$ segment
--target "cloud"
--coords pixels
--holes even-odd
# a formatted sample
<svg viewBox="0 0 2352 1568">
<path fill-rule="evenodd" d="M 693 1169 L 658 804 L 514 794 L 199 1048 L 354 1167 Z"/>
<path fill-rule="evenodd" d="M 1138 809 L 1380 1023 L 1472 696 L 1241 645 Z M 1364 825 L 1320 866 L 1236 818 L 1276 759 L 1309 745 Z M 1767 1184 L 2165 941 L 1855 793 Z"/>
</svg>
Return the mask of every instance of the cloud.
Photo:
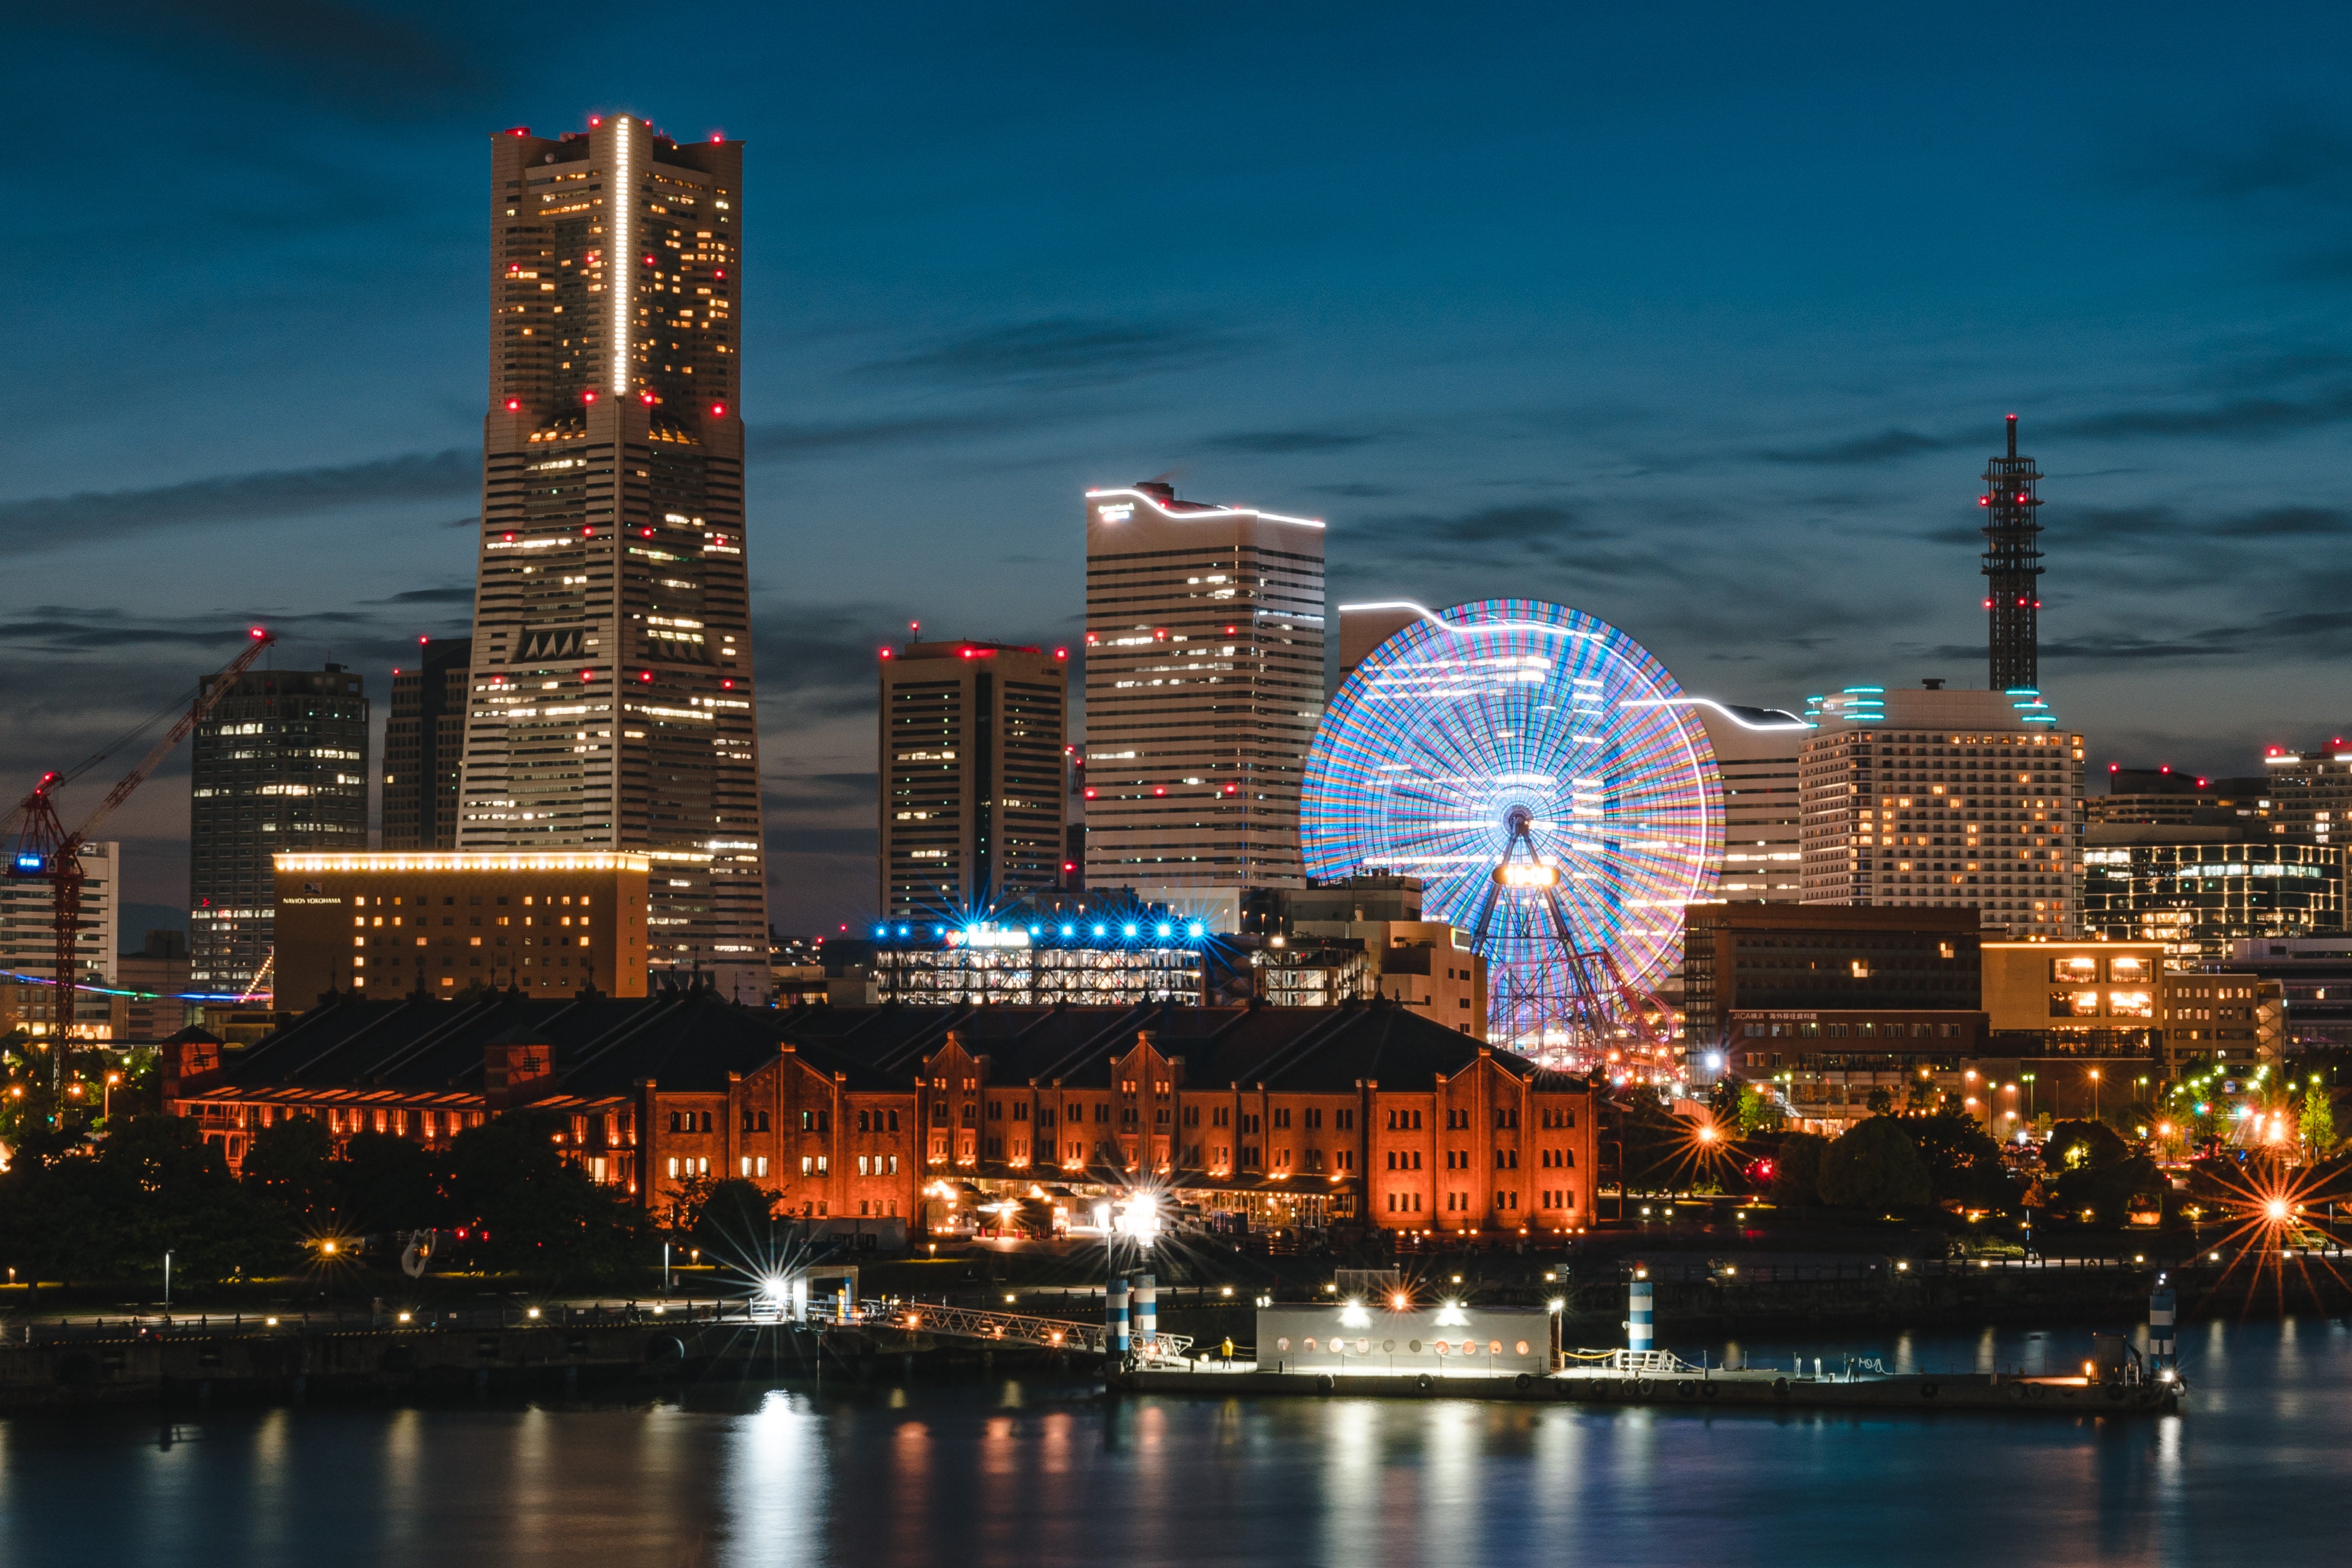
<svg viewBox="0 0 2352 1568">
<path fill-rule="evenodd" d="M 1055 317 L 949 335 L 905 354 L 866 364 L 867 372 L 967 383 L 1022 384 L 1068 386 L 1105 385 L 1156 374 L 1191 369 L 1235 358 L 1260 347 L 1258 341 L 1215 326 L 1175 321 Z"/>
<path fill-rule="evenodd" d="M 803 854 L 874 857 L 877 851 L 877 833 L 871 827 L 826 827 L 770 825 L 766 832 L 766 847 L 770 855 Z"/>
<path fill-rule="evenodd" d="M 1029 425 L 1034 417 L 1011 409 L 808 424 L 765 424 L 747 428 L 745 441 L 746 457 L 754 460 L 907 445 L 919 445 L 994 434 Z"/>
<path fill-rule="evenodd" d="M 871 771 L 823 773 L 789 776 L 774 780 L 763 795 L 763 805 L 772 812 L 835 810 L 848 806 L 872 806 L 879 776 Z"/>
<path fill-rule="evenodd" d="M 324 0 L 121 0 L 106 6 L 68 7 L 53 25 L 109 37 L 185 66 L 205 58 L 260 70 L 275 82 L 305 89 L 341 107 L 415 113 L 421 105 L 458 103 L 484 95 L 491 81 L 476 57 L 398 8 L 385 10 Z"/>
<path fill-rule="evenodd" d="M 2197 200 L 2230 204 L 2281 195 L 2332 197 L 2339 202 L 2352 196 L 2352 136 L 2304 115 L 2275 114 L 2232 142 L 2210 136 L 2165 138 L 2153 146 L 2145 144 L 2118 172 L 2123 184 L 2136 189 L 2167 192 Z"/>
<path fill-rule="evenodd" d="M 1250 455 L 1300 455 L 1347 450 L 1382 440 L 1387 433 L 1376 431 L 1357 432 L 1306 429 L 1234 432 L 1204 439 L 1200 445 L 1206 450 Z"/>
<path fill-rule="evenodd" d="M 1357 499 L 1373 499 L 1383 498 L 1402 493 L 1394 487 L 1370 482 L 1349 481 L 1307 487 L 1311 492 Z"/>
<path fill-rule="evenodd" d="M 1892 426 L 1875 434 L 1815 447 L 1766 449 L 1756 454 L 1767 461 L 1799 465 L 1849 466 L 1888 461 L 1922 452 L 1944 450 L 1963 445 L 1971 437 L 1955 434 L 1933 436 Z"/>
<path fill-rule="evenodd" d="M 479 453 L 467 449 L 449 449 L 331 467 L 249 472 L 139 489 L 100 491 L 0 502 L 0 555 L 31 553 L 69 543 L 76 545 L 195 524 L 262 521 L 363 504 L 445 498 L 478 492 L 481 480 Z"/>
<path fill-rule="evenodd" d="M 427 589 L 412 590 L 394 595 L 387 598 L 367 603 L 397 605 L 415 604 L 472 604 L 476 596 L 474 587 L 452 585 Z"/>
<path fill-rule="evenodd" d="M 2200 407 L 2153 407 L 2124 408 L 2059 422 L 2053 428 L 2060 435 L 2095 439 L 2128 439 L 2145 437 L 2224 437 L 2258 439 L 2338 424 L 2352 418 L 2352 384 L 2308 398 L 2252 397 L 2231 398 Z"/>
</svg>

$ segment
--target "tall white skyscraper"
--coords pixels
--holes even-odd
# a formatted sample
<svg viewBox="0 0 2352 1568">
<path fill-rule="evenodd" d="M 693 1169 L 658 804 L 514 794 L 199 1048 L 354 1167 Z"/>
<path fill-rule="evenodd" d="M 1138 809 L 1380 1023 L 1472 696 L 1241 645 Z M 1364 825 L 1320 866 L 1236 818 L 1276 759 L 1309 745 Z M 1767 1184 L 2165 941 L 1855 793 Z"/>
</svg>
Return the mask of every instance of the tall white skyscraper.
<svg viewBox="0 0 2352 1568">
<path fill-rule="evenodd" d="M 614 116 L 553 140 L 514 130 L 493 137 L 490 195 L 490 365 L 479 563 L 457 841 L 460 849 L 608 847 L 648 852 L 648 961 L 655 974 L 700 968 L 726 993 L 756 1000 L 767 988 L 767 945 L 752 661 L 748 611 L 740 378 L 741 143 L 672 142 L 635 116 Z"/>
<path fill-rule="evenodd" d="M 1241 889 L 1303 885 L 1297 824 L 1302 773 L 1324 703 L 1325 591 L 1323 523 L 1260 510 L 1179 500 L 1170 484 L 1146 482 L 1087 493 L 1087 584 L 1085 684 L 1087 885 L 1093 892 L 1130 886 L 1146 899 L 1181 902 L 1235 930 Z"/>
</svg>

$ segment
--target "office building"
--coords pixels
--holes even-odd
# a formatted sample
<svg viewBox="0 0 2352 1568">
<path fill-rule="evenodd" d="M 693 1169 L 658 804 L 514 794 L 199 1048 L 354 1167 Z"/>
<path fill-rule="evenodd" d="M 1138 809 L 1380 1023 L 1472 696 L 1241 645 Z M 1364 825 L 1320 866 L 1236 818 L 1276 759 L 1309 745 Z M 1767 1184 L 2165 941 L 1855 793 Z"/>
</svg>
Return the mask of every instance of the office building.
<svg viewBox="0 0 2352 1568">
<path fill-rule="evenodd" d="M 0 878 L 0 1035 L 19 1028 L 35 1037 L 58 1033 L 54 888 L 45 879 Z M 77 938 L 79 964 L 72 981 L 82 985 L 112 986 L 116 984 L 120 936 L 121 845 L 114 840 L 84 844 L 79 855 L 84 875 Z M 115 1038 L 117 1021 L 106 994 L 79 991 L 67 1017 L 74 1035 L 90 1038 Z"/>
<path fill-rule="evenodd" d="M 1433 612 L 1413 602 L 1398 600 L 1344 605 L 1338 607 L 1338 653 L 1327 695 L 1334 695 L 1350 674 L 1384 642 L 1419 619 L 1438 619 Z"/>
<path fill-rule="evenodd" d="M 457 843 L 466 852 L 626 851 L 650 859 L 649 962 L 656 970 L 715 973 L 723 994 L 765 990 L 766 915 L 743 500 L 743 429 L 739 395 L 741 143 L 675 142 L 625 114 L 551 140 L 518 130 L 493 138 L 489 185 L 491 329 L 481 531 Z"/>
<path fill-rule="evenodd" d="M 1819 726 L 1800 751 L 1805 902 L 1978 910 L 1985 928 L 2020 937 L 2074 935 L 2083 826 L 2083 737 L 2059 728 L 2046 703 L 2034 692 L 1947 689 L 1934 680 L 1916 689 L 1852 687 L 1835 695 L 1809 699 L 1806 718 Z"/>
<path fill-rule="evenodd" d="M 955 921 L 1058 887 L 1065 846 L 1064 796 L 1066 650 L 971 641 L 911 641 L 880 658 L 878 863 L 882 912 L 887 917 L 934 917 Z"/>
<path fill-rule="evenodd" d="M 197 992 L 234 997 L 270 993 L 269 967 L 273 952 L 274 855 L 299 850 L 364 851 L 368 846 L 369 704 L 360 677 L 332 663 L 319 671 L 247 670 L 216 700 L 193 736 L 190 851 L 190 987 Z"/>
<path fill-rule="evenodd" d="M 1324 702 L 1325 608 L 1323 524 L 1250 509 L 1181 500 L 1168 484 L 1151 481 L 1087 494 L 1086 882 L 1092 889 L 1130 888 L 1147 900 L 1174 902 L 1223 930 L 1238 929 L 1241 889 L 1299 887 L 1298 802 L 1306 761 Z"/>
<path fill-rule="evenodd" d="M 1783 1022 L 1819 1021 L 1813 1015 L 1847 1012 L 1975 1013 L 1979 1007 L 1979 926 L 1967 910 L 1702 903 L 1686 907 L 1684 984 L 1685 1034 L 1693 1050 L 1751 1050 L 1747 1031 L 1731 1026 L 1738 1015 L 1790 1016 Z M 1730 1065 L 1766 1070 L 1783 1064 L 1761 1060 Z M 1791 1030 L 1785 1038 L 1816 1037 L 1813 1033 Z"/>
<path fill-rule="evenodd" d="M 2340 933 L 2296 939 L 2242 938 L 2230 943 L 2228 966 L 2231 971 L 2252 974 L 2279 988 L 2282 1048 L 2300 1052 L 2352 1048 L 2352 937 Z"/>
<path fill-rule="evenodd" d="M 2093 830 L 2104 826 L 2209 826 L 2247 822 L 2268 824 L 2275 820 L 2276 808 L 2268 779 L 2255 777 L 2206 777 L 2163 768 L 2128 769 L 2110 763 L 2106 774 L 2106 795 L 2085 796 L 2086 825 Z"/>
<path fill-rule="evenodd" d="M 2184 968 L 2221 963 L 2235 942 L 2254 938 L 2293 940 L 2342 929 L 2344 910 L 2343 848 L 2331 843 L 2275 837 L 2272 824 L 2250 820 L 2210 826 L 2103 826 L 2088 831 L 2084 852 L 2083 921 L 2084 931 L 2112 940 L 2160 942 L 2169 965 Z"/>
<path fill-rule="evenodd" d="M 451 997 L 478 988 L 501 988 L 536 996 L 646 994 L 649 856 L 614 851 L 379 852 L 280 855 L 275 864 L 281 996 L 295 1009 L 330 992 Z M 759 1001 L 767 994 L 765 984 L 746 988 L 740 1000 Z"/>
<path fill-rule="evenodd" d="M 393 670 L 391 709 L 384 739 L 380 848 L 391 851 L 450 850 L 457 847 L 458 790 L 470 681 L 471 638 L 420 640 L 420 664 Z"/>
<path fill-rule="evenodd" d="M 2341 847 L 2350 839 L 2346 824 L 2352 819 L 2352 752 L 2339 736 L 2324 743 L 2294 749 L 2269 747 L 2264 757 L 2264 782 L 2275 802 L 2274 822 L 2277 834 L 2294 842 Z"/>
<path fill-rule="evenodd" d="M 172 1047 L 162 1065 L 165 1111 L 189 1118 L 235 1168 L 257 1131 L 296 1114 L 319 1120 L 338 1145 L 361 1131 L 383 1131 L 436 1147 L 508 1110 L 527 1108 L 552 1121 L 561 1157 L 648 1208 L 663 1212 L 696 1182 L 727 1176 L 757 1182 L 818 1235 L 855 1236 L 857 1248 L 898 1247 L 913 1236 L 969 1234 L 976 1224 L 1051 1235 L 1054 1207 L 1080 1214 L 1141 1184 L 1226 1229 L 1564 1236 L 1597 1219 L 1601 1107 L 1586 1080 L 1545 1070 L 1396 1008 L 913 1006 L 744 1008 L 691 989 L 630 999 L 485 998 L 473 1004 L 347 994 L 320 1005 L 239 1054 L 194 1039 Z"/>
<path fill-rule="evenodd" d="M 1195 1007 L 1210 1004 L 1210 934 L 1201 921 L 1144 916 L 1129 920 L 1054 919 L 878 927 L 871 972 L 879 1002 L 919 1005 L 954 1005 L 1130 1006 L 1152 1002 Z"/>
<path fill-rule="evenodd" d="M 144 932 L 142 947 L 117 954 L 116 984 L 121 990 L 134 994 L 125 998 L 123 1040 L 137 1042 L 160 1042 L 179 1032 L 193 1021 L 192 1005 L 180 995 L 189 990 L 190 963 L 185 933 L 175 930 L 151 930 Z"/>
</svg>

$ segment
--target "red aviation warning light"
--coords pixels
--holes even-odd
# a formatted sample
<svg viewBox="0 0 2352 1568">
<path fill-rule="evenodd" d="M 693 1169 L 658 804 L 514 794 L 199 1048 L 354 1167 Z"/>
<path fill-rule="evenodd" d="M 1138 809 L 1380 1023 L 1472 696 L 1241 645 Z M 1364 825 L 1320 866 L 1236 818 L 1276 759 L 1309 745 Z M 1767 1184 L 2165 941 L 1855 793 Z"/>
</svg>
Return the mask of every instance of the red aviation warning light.
<svg viewBox="0 0 2352 1568">
<path fill-rule="evenodd" d="M 520 399 L 510 397 L 506 400 L 505 406 L 509 413 L 520 412 L 522 406 Z"/>
</svg>

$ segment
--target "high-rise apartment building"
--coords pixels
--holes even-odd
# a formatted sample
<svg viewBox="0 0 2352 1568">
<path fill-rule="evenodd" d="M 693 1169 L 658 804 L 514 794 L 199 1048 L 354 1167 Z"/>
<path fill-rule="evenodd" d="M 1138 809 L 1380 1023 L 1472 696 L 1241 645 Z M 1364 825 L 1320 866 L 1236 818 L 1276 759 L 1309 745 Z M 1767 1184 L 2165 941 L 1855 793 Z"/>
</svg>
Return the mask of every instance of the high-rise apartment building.
<svg viewBox="0 0 2352 1568">
<path fill-rule="evenodd" d="M 676 142 L 625 114 L 551 140 L 518 130 L 493 138 L 489 186 L 491 337 L 480 550 L 457 832 L 459 848 L 544 851 L 575 847 L 642 850 L 651 858 L 650 967 L 714 972 L 721 993 L 764 994 L 767 935 L 743 499 L 743 427 L 739 407 L 741 143 Z"/>
<path fill-rule="evenodd" d="M 54 888 L 47 879 L 0 878 L 0 1034 L 18 1028 L 37 1036 L 58 1032 L 58 991 L 55 984 Z M 85 843 L 79 855 L 85 877 L 77 936 L 79 963 L 77 984 L 112 986 L 118 973 L 121 858 L 119 841 Z M 82 991 L 67 1019 L 86 1038 L 110 1035 L 110 997 Z"/>
<path fill-rule="evenodd" d="M 387 850 L 445 850 L 456 847 L 458 791 L 470 679 L 471 639 L 459 638 L 423 643 L 421 666 L 393 671 L 392 706 L 384 740 L 381 847 Z"/>
<path fill-rule="evenodd" d="M 1686 700 L 1707 733 L 1725 812 L 1723 861 L 1716 896 L 1730 903 L 1797 903 L 1803 899 L 1800 750 L 1813 730 L 1808 721 L 1786 710 L 1693 699 Z"/>
<path fill-rule="evenodd" d="M 1859 686 L 1808 700 L 1807 718 L 1818 725 L 1800 752 L 1804 902 L 1978 910 L 1983 926 L 2019 937 L 2077 935 L 2083 830 L 2083 737 L 2061 729 L 2038 694 L 1945 689 L 1937 682 L 1913 690 Z"/>
<path fill-rule="evenodd" d="M 1297 821 L 1304 767 L 1324 702 L 1325 592 L 1323 525 L 1319 521 L 1178 500 L 1171 485 L 1150 481 L 1087 494 L 1086 884 L 1097 891 L 1130 886 L 1145 898 L 1201 910 L 1223 930 L 1237 929 L 1240 889 L 1302 884 Z"/>
<path fill-rule="evenodd" d="M 1058 887 L 1066 836 L 1063 786 L 1067 650 L 972 641 L 910 641 L 879 658 L 879 870 L 882 910 L 887 916 L 969 915 Z"/>
<path fill-rule="evenodd" d="M 364 850 L 368 843 L 369 707 L 362 678 L 331 663 L 320 671 L 247 670 L 212 706 L 192 741 L 190 988 L 226 995 L 266 992 L 273 942 L 275 853 L 303 849 Z"/>
</svg>

